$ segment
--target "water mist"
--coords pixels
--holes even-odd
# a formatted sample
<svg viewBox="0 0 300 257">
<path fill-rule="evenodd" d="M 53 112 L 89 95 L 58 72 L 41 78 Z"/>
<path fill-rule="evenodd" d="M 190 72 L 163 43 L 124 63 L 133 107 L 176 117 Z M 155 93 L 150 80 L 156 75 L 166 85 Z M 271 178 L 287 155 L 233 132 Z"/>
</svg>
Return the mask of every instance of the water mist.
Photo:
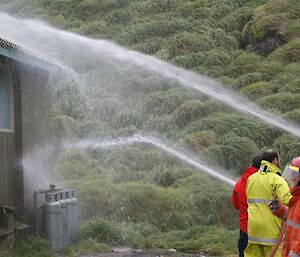
<svg viewBox="0 0 300 257">
<path fill-rule="evenodd" d="M 137 65 L 142 68 L 156 73 L 168 78 L 177 80 L 183 87 L 194 89 L 214 98 L 239 111 L 258 118 L 267 123 L 300 137 L 300 129 L 296 126 L 262 109 L 244 97 L 232 90 L 227 89 L 221 84 L 207 77 L 169 64 L 154 57 L 145 55 L 137 52 L 128 50 L 104 40 L 96 40 L 52 28 L 44 23 L 39 21 L 17 19 L 0 12 L 0 22 L 2 25 L 0 31 L 0 35 L 29 49 L 33 49 L 45 55 L 50 55 L 58 61 L 79 72 L 83 69 L 88 69 L 79 64 L 84 59 L 90 61 L 90 66 L 99 65 L 106 60 L 114 60 L 118 62 L 117 65 L 124 63 L 129 63 Z"/>
<path fill-rule="evenodd" d="M 181 149 L 154 137 L 141 135 L 132 135 L 134 136 L 123 138 L 119 138 L 111 140 L 97 140 L 93 139 L 89 140 L 79 140 L 75 142 L 65 142 L 62 146 L 66 149 L 74 148 L 85 149 L 90 149 L 94 150 L 99 149 L 104 149 L 123 146 L 137 144 L 148 144 L 156 147 L 160 149 L 170 155 L 178 159 L 211 176 L 216 178 L 221 181 L 232 186 L 236 183 L 229 176 L 225 176 L 226 172 L 219 168 L 213 168 L 202 160 L 198 160 L 185 150 Z M 214 171 L 218 169 L 218 172 Z"/>
</svg>

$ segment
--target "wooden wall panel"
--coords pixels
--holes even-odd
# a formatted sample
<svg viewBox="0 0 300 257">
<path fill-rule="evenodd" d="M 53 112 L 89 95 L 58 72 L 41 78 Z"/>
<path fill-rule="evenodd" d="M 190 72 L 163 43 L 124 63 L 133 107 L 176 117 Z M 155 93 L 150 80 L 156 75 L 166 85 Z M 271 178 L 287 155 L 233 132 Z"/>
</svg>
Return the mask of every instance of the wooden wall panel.
<svg viewBox="0 0 300 257">
<path fill-rule="evenodd" d="M 6 132 L 0 132 L 0 204 L 15 206 L 15 201 L 14 197 L 15 193 L 14 191 L 15 185 L 14 186 L 15 180 L 15 144 L 14 133 Z"/>
</svg>

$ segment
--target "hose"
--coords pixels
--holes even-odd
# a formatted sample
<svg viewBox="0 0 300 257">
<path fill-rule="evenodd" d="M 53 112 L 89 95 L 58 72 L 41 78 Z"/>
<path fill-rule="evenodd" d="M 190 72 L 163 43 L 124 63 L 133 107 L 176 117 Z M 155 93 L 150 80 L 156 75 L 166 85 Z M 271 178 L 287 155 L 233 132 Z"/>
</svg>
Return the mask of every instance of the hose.
<svg viewBox="0 0 300 257">
<path fill-rule="evenodd" d="M 285 231 L 286 223 L 285 221 L 282 221 L 282 224 L 278 239 L 277 240 L 271 252 L 268 257 L 273 257 L 275 254 L 282 241 Z"/>
</svg>

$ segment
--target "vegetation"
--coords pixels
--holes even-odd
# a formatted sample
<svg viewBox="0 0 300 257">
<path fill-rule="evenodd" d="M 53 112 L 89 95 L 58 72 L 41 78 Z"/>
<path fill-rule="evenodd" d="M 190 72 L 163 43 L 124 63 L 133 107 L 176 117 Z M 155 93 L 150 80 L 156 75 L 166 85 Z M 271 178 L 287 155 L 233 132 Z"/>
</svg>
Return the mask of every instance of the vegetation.
<svg viewBox="0 0 300 257">
<path fill-rule="evenodd" d="M 246 96 L 260 106 L 296 124 L 300 124 L 300 58 L 299 0 L 193 0 L 102 0 L 45 0 L 0 0 L 0 9 L 18 16 L 39 18 L 63 29 L 89 36 L 115 42 L 125 47 L 157 57 L 179 66 L 213 78 Z M 237 235 L 237 216 L 229 202 L 231 188 L 189 167 L 159 150 L 143 144 L 110 149 L 57 151 L 52 158 L 54 175 L 64 180 L 64 185 L 75 188 L 81 203 L 83 225 L 79 242 L 65 251 L 68 256 L 76 256 L 93 251 L 104 251 L 112 245 L 129 245 L 135 247 L 157 247 L 174 248 L 188 252 L 206 251 L 213 255 L 224 255 L 235 252 L 235 239 Z M 84 96 L 72 85 L 74 81 L 64 79 L 57 81 L 53 88 L 53 95 L 51 128 L 53 143 L 66 139 L 126 137 L 138 133 L 148 133 L 166 138 L 192 151 L 197 156 L 217 167 L 227 170 L 231 177 L 238 177 L 254 155 L 270 147 L 280 150 L 284 164 L 299 153 L 299 139 L 253 118 L 235 112 L 230 108 L 198 92 L 182 88 L 178 83 L 131 64 L 115 64 L 106 60 L 86 59 L 83 53 L 78 53 L 78 61 L 73 65 L 89 89 Z M 20 244 L 25 250 L 27 245 Z"/>
</svg>

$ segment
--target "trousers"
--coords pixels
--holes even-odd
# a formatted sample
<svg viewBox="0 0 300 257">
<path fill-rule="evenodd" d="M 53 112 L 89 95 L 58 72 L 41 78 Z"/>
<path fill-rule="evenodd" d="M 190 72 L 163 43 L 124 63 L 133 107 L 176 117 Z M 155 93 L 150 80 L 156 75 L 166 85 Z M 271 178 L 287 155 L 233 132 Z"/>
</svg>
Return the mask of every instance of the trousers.
<svg viewBox="0 0 300 257">
<path fill-rule="evenodd" d="M 275 245 L 264 245 L 248 242 L 247 248 L 246 249 L 244 253 L 245 255 L 245 257 L 268 257 L 272 250 L 274 246 Z M 274 256 L 275 257 L 281 257 L 281 247 L 279 247 L 276 252 Z"/>
<path fill-rule="evenodd" d="M 240 231 L 240 236 L 238 240 L 238 247 L 239 253 L 239 257 L 244 257 L 244 252 L 247 246 L 248 242 L 248 237 L 247 233 L 246 233 L 241 230 Z"/>
</svg>

